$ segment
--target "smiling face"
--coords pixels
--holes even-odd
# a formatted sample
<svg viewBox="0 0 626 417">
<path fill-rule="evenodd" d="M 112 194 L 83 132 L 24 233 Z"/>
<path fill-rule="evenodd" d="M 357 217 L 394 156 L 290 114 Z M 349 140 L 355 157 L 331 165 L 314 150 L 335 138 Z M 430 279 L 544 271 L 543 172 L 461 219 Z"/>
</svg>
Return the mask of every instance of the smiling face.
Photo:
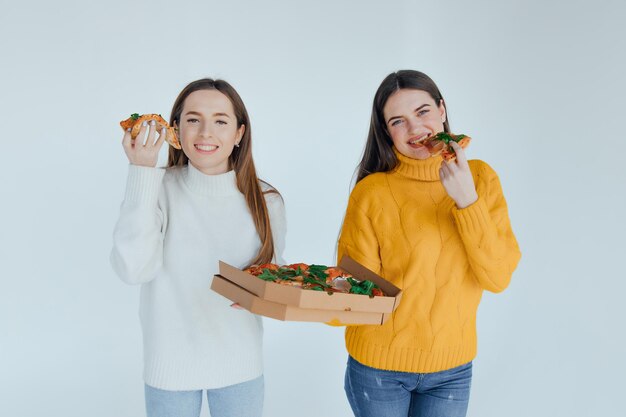
<svg viewBox="0 0 626 417">
<path fill-rule="evenodd" d="M 225 173 L 229 170 L 229 158 L 235 145 L 239 143 L 245 131 L 245 125 L 238 127 L 237 119 L 230 99 L 218 90 L 199 90 L 192 93 L 185 99 L 178 127 L 179 137 L 182 144 L 182 148 L 189 161 L 195 168 L 208 175 L 215 175 Z"/>
<path fill-rule="evenodd" d="M 443 102 L 437 104 L 428 92 L 414 89 L 401 89 L 391 95 L 385 104 L 383 110 L 386 128 L 397 150 L 405 156 L 416 159 L 426 159 L 431 157 L 431 153 L 421 142 L 428 137 L 443 131 L 446 118 L 446 113 Z"/>
</svg>

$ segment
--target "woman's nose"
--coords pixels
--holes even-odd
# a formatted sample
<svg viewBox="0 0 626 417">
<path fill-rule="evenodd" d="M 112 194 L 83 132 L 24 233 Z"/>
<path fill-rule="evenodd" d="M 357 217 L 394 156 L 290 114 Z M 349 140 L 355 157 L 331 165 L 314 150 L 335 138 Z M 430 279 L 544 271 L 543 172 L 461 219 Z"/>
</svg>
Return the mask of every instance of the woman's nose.
<svg viewBox="0 0 626 417">
<path fill-rule="evenodd" d="M 417 133 L 417 131 L 421 126 L 421 122 L 416 118 L 409 118 L 407 121 L 408 126 L 410 134 L 411 133 Z"/>
<path fill-rule="evenodd" d="M 204 123 L 201 125 L 200 132 L 200 136 L 206 138 L 207 138 L 211 137 L 212 133 L 210 128 L 210 124 L 208 123 Z"/>
</svg>

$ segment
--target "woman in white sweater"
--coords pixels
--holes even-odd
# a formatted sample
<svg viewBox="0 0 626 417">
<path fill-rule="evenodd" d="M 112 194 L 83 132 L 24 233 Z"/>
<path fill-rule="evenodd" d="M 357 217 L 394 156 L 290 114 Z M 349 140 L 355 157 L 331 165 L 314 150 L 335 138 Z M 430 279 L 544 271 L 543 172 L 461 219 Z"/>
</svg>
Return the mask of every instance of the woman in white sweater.
<svg viewBox="0 0 626 417">
<path fill-rule="evenodd" d="M 130 163 L 125 195 L 115 229 L 111 263 L 118 276 L 128 284 L 141 284 L 140 317 L 143 332 L 145 397 L 148 417 L 174 416 L 178 417 L 199 416 L 205 389 L 212 417 L 261 416 L 263 403 L 262 320 L 245 310 L 233 307 L 227 299 L 210 290 L 212 275 L 217 272 L 219 259 L 240 267 L 272 261 L 282 263 L 286 226 L 283 201 L 277 191 L 257 178 L 251 152 L 250 120 L 243 102 L 233 87 L 223 80 L 201 79 L 191 83 L 183 89 L 174 103 L 170 119 L 182 143 L 182 151 L 170 147 L 167 168 L 156 168 L 159 150 L 165 138 L 165 131 L 157 132 L 154 125 L 143 126 L 137 140 L 132 140 L 129 131 L 124 134 L 123 146 Z"/>
</svg>

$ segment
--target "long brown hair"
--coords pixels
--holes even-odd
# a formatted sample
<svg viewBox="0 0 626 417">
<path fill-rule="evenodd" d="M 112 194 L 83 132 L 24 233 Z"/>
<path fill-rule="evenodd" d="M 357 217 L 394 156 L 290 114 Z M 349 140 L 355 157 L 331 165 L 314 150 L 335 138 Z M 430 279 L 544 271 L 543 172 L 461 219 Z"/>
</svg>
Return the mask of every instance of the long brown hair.
<svg viewBox="0 0 626 417">
<path fill-rule="evenodd" d="M 383 112 L 384 106 L 391 95 L 401 89 L 415 89 L 427 92 L 437 104 L 441 104 L 445 107 L 445 102 L 441 93 L 432 79 L 422 72 L 411 70 L 401 70 L 390 74 L 383 80 L 374 97 L 369 131 L 362 159 L 357 168 L 357 183 L 368 175 L 377 172 L 386 172 L 395 168 L 398 162 L 393 149 L 393 143 L 386 127 Z M 444 125 L 444 132 L 451 132 L 447 116 Z"/>
<path fill-rule="evenodd" d="M 238 147 L 234 148 L 229 158 L 229 168 L 235 170 L 237 187 L 244 196 L 246 201 L 262 244 L 259 252 L 250 264 L 260 264 L 271 262 L 274 255 L 274 245 L 268 210 L 264 193 L 279 193 L 272 186 L 268 191 L 263 192 L 258 179 L 252 156 L 251 133 L 250 120 L 245 106 L 241 98 L 234 88 L 225 80 L 205 78 L 190 83 L 181 91 L 174 103 L 170 118 L 170 125 L 180 125 L 180 120 L 185 100 L 192 93 L 199 90 L 217 90 L 229 98 L 233 106 L 237 122 L 237 128 L 245 126 L 244 133 Z M 182 150 L 169 147 L 168 167 L 188 165 L 188 159 Z"/>
<path fill-rule="evenodd" d="M 450 132 L 447 109 L 442 95 L 434 81 L 424 73 L 413 70 L 400 70 L 388 75 L 382 82 L 375 94 L 373 102 L 369 131 L 363 156 L 356 170 L 356 184 L 369 175 L 378 172 L 387 172 L 392 170 L 398 165 L 398 160 L 393 150 L 393 142 L 388 132 L 384 118 L 383 109 L 390 96 L 401 89 L 413 89 L 425 91 L 431 96 L 436 103 L 443 105 L 446 110 L 446 120 L 444 124 L 444 132 Z M 336 258 L 339 241 L 345 218 L 345 213 L 335 247 L 335 262 L 341 261 Z"/>
</svg>

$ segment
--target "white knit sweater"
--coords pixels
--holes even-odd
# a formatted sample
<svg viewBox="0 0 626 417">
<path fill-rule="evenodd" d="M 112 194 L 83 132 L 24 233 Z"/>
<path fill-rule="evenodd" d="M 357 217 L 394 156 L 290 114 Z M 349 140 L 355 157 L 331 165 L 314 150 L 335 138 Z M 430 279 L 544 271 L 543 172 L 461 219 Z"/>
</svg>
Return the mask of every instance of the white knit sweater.
<svg viewBox="0 0 626 417">
<path fill-rule="evenodd" d="M 256 378 L 262 374 L 262 319 L 246 311 L 230 307 L 232 302 L 209 289 L 213 275 L 218 272 L 218 261 L 222 260 L 238 267 L 244 267 L 256 256 L 261 244 L 244 197 L 238 190 L 234 171 L 219 175 L 206 175 L 191 166 L 163 169 L 130 165 L 125 197 L 115 229 L 111 263 L 118 276 L 128 284 L 141 284 L 140 314 L 144 343 L 144 380 L 149 386 L 169 390 L 190 390 L 220 388 Z M 286 229 L 284 205 L 279 194 L 269 193 L 266 197 L 278 263 L 282 263 Z"/>
</svg>

